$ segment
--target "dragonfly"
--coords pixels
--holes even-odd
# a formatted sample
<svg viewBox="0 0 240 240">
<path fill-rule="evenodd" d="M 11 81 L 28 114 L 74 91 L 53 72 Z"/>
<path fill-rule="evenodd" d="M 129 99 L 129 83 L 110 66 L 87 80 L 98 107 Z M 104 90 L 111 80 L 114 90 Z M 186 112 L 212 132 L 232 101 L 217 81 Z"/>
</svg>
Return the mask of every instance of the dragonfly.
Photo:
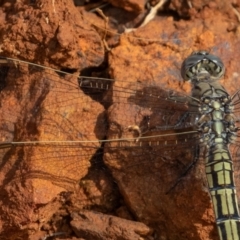
<svg viewBox="0 0 240 240">
<path fill-rule="evenodd" d="M 21 210 L 27 211 L 23 218 L 15 218 L 13 225 L 23 225 L 32 221 L 33 211 L 52 200 L 57 195 L 63 192 L 77 192 L 79 206 L 97 209 L 104 205 L 101 211 L 112 211 L 119 197 L 116 193 L 118 189 L 132 215 L 137 219 L 157 228 L 161 237 L 166 231 L 166 223 L 155 219 L 165 219 L 186 229 L 186 233 L 179 235 L 179 233 L 165 233 L 170 239 L 196 239 L 197 233 L 191 234 L 189 228 L 181 224 L 181 216 L 175 220 L 171 219 L 177 208 L 180 216 L 186 208 L 180 207 L 186 200 L 185 195 L 198 206 L 199 216 L 203 213 L 206 204 L 197 202 L 196 197 L 189 194 L 190 189 L 202 189 L 204 183 L 203 197 L 209 199 L 206 180 L 202 180 L 204 165 L 196 170 L 191 170 L 210 147 L 207 133 L 210 127 L 205 124 L 207 112 L 201 116 L 199 110 L 200 98 L 145 82 L 118 81 L 110 78 L 90 77 L 69 73 L 8 57 L 0 57 L 1 113 L 0 133 L 1 141 L 1 187 L 4 204 L 3 212 L 7 213 L 12 204 L 20 201 L 16 193 L 25 187 L 29 189 L 22 198 Z M 228 187 L 233 192 L 232 199 L 234 211 L 219 217 L 219 210 L 225 210 L 223 202 L 213 195 L 217 192 L 214 185 L 211 191 L 213 202 L 219 202 L 214 206 L 220 239 L 236 239 L 239 234 L 239 217 L 234 182 L 225 172 L 225 181 L 232 181 L 228 184 L 220 184 Z M 183 65 L 182 74 L 186 78 L 194 79 L 195 75 L 189 76 L 194 70 L 191 64 L 200 63 L 208 59 L 204 69 L 212 62 L 210 78 L 213 79 L 213 69 L 220 64 L 220 74 L 224 68 L 220 59 L 205 52 L 202 54 L 195 54 L 186 59 Z M 231 139 L 236 138 L 230 148 L 237 169 L 238 144 L 237 123 L 231 116 L 232 110 L 230 106 L 234 106 L 234 114 L 238 113 L 239 96 L 238 92 L 232 97 L 227 96 L 226 105 L 231 100 L 225 121 L 231 122 Z M 196 211 L 189 211 L 189 216 L 196 215 Z M 134 204 L 140 199 L 145 205 Z M 91 180 L 97 178 L 100 182 L 96 183 Z M 215 76 L 213 86 L 219 76 Z M 113 176 L 114 182 L 108 183 Z M 226 91 L 221 87 L 221 93 Z M 208 172 L 208 179 L 212 178 Z M 13 212 L 13 216 L 19 213 Z"/>
</svg>

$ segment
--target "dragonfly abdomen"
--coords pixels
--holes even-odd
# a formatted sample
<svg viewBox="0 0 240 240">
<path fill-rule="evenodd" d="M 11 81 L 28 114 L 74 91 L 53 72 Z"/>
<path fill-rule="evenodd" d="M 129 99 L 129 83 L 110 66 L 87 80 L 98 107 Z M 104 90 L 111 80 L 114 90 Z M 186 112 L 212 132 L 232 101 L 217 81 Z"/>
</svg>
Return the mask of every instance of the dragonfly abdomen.
<svg viewBox="0 0 240 240">
<path fill-rule="evenodd" d="M 207 179 L 212 200 L 220 239 L 223 240 L 235 240 L 240 239 L 240 219 L 235 187 L 233 165 L 231 156 L 228 145 L 234 137 L 236 131 L 234 121 L 231 117 L 231 113 L 225 113 L 227 108 L 232 108 L 227 105 L 231 105 L 231 100 L 227 103 L 221 100 L 224 98 L 230 99 L 227 94 L 218 98 L 207 100 L 209 108 L 207 113 L 202 112 L 204 117 L 200 118 L 199 122 L 200 126 L 200 130 L 203 134 L 202 139 L 207 148 L 207 152 L 205 158 L 206 163 L 205 167 Z M 202 108 L 206 109 L 204 99 Z M 204 119 L 208 119 L 208 121 L 204 121 Z M 230 119 L 227 122 L 226 119 Z"/>
<path fill-rule="evenodd" d="M 234 181 L 233 176 L 233 166 L 231 156 L 227 147 L 225 147 L 221 144 L 217 144 L 214 146 L 209 148 L 208 154 L 206 154 L 206 172 L 209 189 L 213 203 L 216 220 L 219 236 L 221 240 L 235 240 L 240 239 L 240 219 L 238 205 L 236 195 L 236 190 Z"/>
</svg>

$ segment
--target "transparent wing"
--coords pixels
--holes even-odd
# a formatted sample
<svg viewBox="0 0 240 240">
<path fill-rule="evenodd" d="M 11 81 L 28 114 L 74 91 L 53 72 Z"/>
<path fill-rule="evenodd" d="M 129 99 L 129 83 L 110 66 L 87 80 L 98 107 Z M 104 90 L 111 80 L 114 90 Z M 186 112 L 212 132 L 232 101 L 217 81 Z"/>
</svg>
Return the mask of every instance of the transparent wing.
<svg viewBox="0 0 240 240">
<path fill-rule="evenodd" d="M 24 196 L 25 202 L 24 208 L 31 210 L 33 204 L 46 204 L 58 194 L 62 192 L 77 192 L 78 207 L 104 208 L 113 209 L 119 202 L 116 192 L 118 188 L 131 209 L 138 219 L 147 220 L 150 211 L 154 211 L 150 202 L 156 202 L 163 215 L 170 196 L 173 201 L 177 200 L 166 193 L 186 171 L 194 160 L 199 156 L 199 137 L 194 125 L 199 116 L 192 105 L 189 110 L 188 103 L 191 98 L 186 95 L 169 90 L 165 90 L 153 83 L 145 82 L 117 81 L 117 80 L 83 77 L 65 73 L 48 68 L 12 59 L 2 58 L 0 67 L 1 77 L 0 110 L 1 114 L 0 119 L 1 156 L 0 177 L 4 197 L 9 200 L 5 205 L 10 206 L 14 202 L 20 201 L 18 196 L 10 197 L 13 188 L 16 193 L 25 186 L 29 189 Z M 140 199 L 145 204 L 135 205 L 136 199 Z M 191 180 L 191 189 L 198 183 Z M 118 186 L 111 180 L 112 175 Z M 23 220 L 16 220 L 18 224 Z M 189 191 L 184 193 L 189 196 Z M 185 185 L 183 180 L 180 184 Z M 189 177 L 193 176 L 192 172 Z"/>
<path fill-rule="evenodd" d="M 108 139 L 107 149 L 122 149 L 119 145 L 132 149 L 147 149 L 155 134 L 154 141 L 159 143 L 151 147 L 156 152 L 161 152 L 161 156 L 164 158 L 163 150 L 171 149 L 173 144 L 166 146 L 162 139 L 168 140 L 169 136 L 161 137 L 166 129 L 189 131 L 189 127 L 193 127 L 197 117 L 197 113 L 193 111 L 188 111 L 188 105 L 189 97 L 170 90 L 163 90 L 157 86 L 142 83 L 124 82 L 118 82 L 111 79 L 80 77 L 44 67 L 13 59 L 1 58 L 1 96 L 0 137 L 2 141 L 2 151 L 5 159 L 2 163 L 4 176 L 12 169 L 19 169 L 19 165 L 23 164 L 20 159 L 26 159 L 28 168 L 25 174 L 58 182 L 63 181 L 65 186 L 67 182 L 76 183 L 82 177 L 86 175 L 90 164 L 89 160 L 95 155 L 98 149 L 104 148 L 104 140 Z M 177 155 L 190 143 L 178 141 L 174 148 Z M 191 146 L 195 146 L 198 138 L 196 131 L 192 131 L 190 139 Z M 138 136 L 146 134 L 145 138 L 140 141 L 135 141 Z M 134 131 L 129 131 L 129 126 L 133 127 Z M 116 146 L 110 142 L 116 140 Z M 143 141 L 143 146 L 137 146 Z M 67 174 L 69 180 L 65 179 Z M 23 172 L 18 175 L 23 176 Z"/>
<path fill-rule="evenodd" d="M 2 131 L 1 136 L 3 141 L 24 140 L 22 141 L 33 140 L 38 135 L 33 133 L 27 134 L 21 133 L 22 135 L 10 133 L 21 124 L 29 127 L 37 127 L 45 141 L 60 139 L 61 140 L 100 140 L 107 136 L 109 115 L 113 114 L 115 106 L 123 108 L 122 120 L 127 128 L 127 119 L 124 117 L 132 110 L 136 110 L 139 116 L 134 116 L 132 123 L 144 128 L 159 127 L 163 129 L 173 128 L 177 129 L 194 125 L 197 115 L 194 111 L 186 114 L 189 97 L 178 94 L 172 91 L 165 91 L 158 87 L 147 83 L 115 82 L 111 79 L 98 79 L 83 77 L 78 78 L 73 75 L 16 60 L 2 59 L 1 70 L 1 92 L 2 106 L 6 106 L 6 110 L 3 111 L 2 119 L 9 123 L 8 128 L 2 120 Z M 45 118 L 42 112 L 55 114 L 63 122 L 59 123 L 52 117 Z M 76 121 L 70 121 L 74 114 L 81 119 L 81 128 L 75 127 Z M 102 126 L 98 129 L 86 131 L 86 123 L 98 126 Z M 48 122 L 47 126 L 51 124 L 51 128 L 40 129 L 39 124 L 43 120 Z M 91 113 L 96 114 L 103 113 L 99 116 L 94 116 L 89 122 L 86 117 L 91 117 Z M 56 129 L 50 132 L 51 137 L 46 135 L 54 126 Z M 66 126 L 61 126 L 62 123 L 66 121 Z M 140 126 L 146 124 L 149 126 Z M 134 115 L 132 111 L 130 115 Z"/>
</svg>

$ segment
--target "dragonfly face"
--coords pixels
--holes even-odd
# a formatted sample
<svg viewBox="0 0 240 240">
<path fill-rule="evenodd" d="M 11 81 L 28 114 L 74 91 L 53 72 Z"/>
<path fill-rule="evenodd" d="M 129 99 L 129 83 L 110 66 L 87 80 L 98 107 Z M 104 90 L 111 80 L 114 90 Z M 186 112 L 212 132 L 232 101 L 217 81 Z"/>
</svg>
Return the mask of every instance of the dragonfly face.
<svg viewBox="0 0 240 240">
<path fill-rule="evenodd" d="M 206 51 L 201 51 L 197 52 L 194 52 L 187 58 L 184 61 L 181 68 L 181 73 L 182 77 L 185 81 L 194 79 L 194 78 L 198 77 L 199 80 L 199 78 L 203 78 L 206 76 L 211 76 L 211 80 L 212 79 L 216 80 L 222 78 L 225 72 L 225 68 L 222 61 L 219 57 L 210 54 Z"/>
</svg>

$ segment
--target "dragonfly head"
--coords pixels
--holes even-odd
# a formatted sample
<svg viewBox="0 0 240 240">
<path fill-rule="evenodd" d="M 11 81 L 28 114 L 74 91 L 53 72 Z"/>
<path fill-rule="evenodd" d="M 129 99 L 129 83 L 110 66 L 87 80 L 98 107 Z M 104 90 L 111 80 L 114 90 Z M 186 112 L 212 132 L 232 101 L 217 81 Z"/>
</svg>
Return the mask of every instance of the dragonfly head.
<svg viewBox="0 0 240 240">
<path fill-rule="evenodd" d="M 184 81 L 215 81 L 224 76 L 225 70 L 224 64 L 220 58 L 214 55 L 210 54 L 206 51 L 204 50 L 200 50 L 202 51 L 196 51 L 194 52 L 188 57 L 184 60 L 181 69 L 181 74 Z"/>
</svg>

